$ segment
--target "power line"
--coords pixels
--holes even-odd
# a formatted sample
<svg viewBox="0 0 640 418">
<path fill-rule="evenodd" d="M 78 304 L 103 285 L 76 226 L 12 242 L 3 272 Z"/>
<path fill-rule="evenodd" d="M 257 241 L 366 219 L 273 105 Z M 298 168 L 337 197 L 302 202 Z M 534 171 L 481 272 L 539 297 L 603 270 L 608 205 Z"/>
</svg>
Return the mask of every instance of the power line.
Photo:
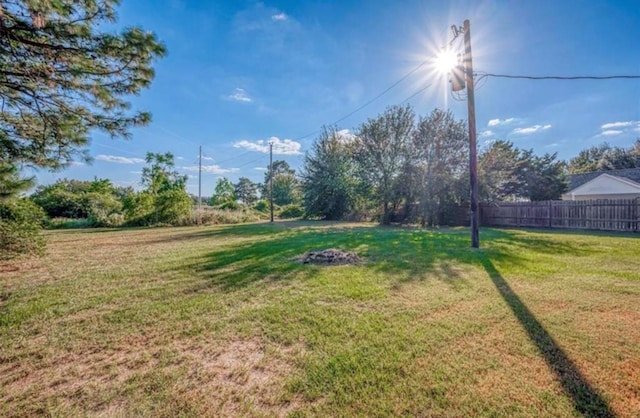
<svg viewBox="0 0 640 418">
<path fill-rule="evenodd" d="M 427 64 L 429 60 L 423 60 L 420 64 L 404 75 L 399 79 L 383 91 L 354 110 L 336 120 L 331 123 L 331 125 L 335 125 L 351 116 L 368 106 L 387 93 L 409 77 L 416 72 L 426 64 Z M 293 140 L 298 141 L 307 138 L 320 132 L 320 129 L 317 130 L 296 138 Z"/>
<path fill-rule="evenodd" d="M 421 88 L 415 92 L 410 96 L 398 104 L 400 104 L 401 105 L 406 103 L 410 100 L 426 90 L 434 84 L 432 83 L 430 83 L 425 86 Z"/>
<path fill-rule="evenodd" d="M 536 76 L 518 75 L 498 74 L 479 72 L 473 75 L 480 75 L 479 80 L 488 77 L 500 78 L 517 79 L 540 80 L 600 80 L 623 79 L 640 79 L 640 75 L 622 75 L 600 76 Z"/>
</svg>

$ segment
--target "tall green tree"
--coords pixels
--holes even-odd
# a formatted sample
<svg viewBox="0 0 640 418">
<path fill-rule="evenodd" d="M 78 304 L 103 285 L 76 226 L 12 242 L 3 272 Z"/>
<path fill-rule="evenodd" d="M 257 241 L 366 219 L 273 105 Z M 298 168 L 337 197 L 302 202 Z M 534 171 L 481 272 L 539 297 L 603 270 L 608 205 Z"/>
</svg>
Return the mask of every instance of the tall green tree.
<svg viewBox="0 0 640 418">
<path fill-rule="evenodd" d="M 524 198 L 526 186 L 526 180 L 523 175 L 524 164 L 525 162 L 521 157 L 521 150 L 514 146 L 513 142 L 502 140 L 498 140 L 491 143 L 490 146 L 481 152 L 478 159 L 478 171 L 480 195 L 480 199 L 485 202 L 512 201 Z"/>
<path fill-rule="evenodd" d="M 86 158 L 81 149 L 88 143 L 91 130 L 100 130 L 113 137 L 129 137 L 131 127 L 148 124 L 151 116 L 145 112 L 131 112 L 127 98 L 140 92 L 149 86 L 154 76 L 152 62 L 166 53 L 154 34 L 133 26 L 118 32 L 104 30 L 118 20 L 115 9 L 120 0 L 47 1 L 37 0 L 13 0 L 0 3 L 0 96 L 3 106 L 0 116 L 0 163 L 24 164 L 55 169 L 69 163 L 75 155 Z"/>
<path fill-rule="evenodd" d="M 532 150 L 521 150 L 508 141 L 497 141 L 480 155 L 479 162 L 479 175 L 482 200 L 488 201 L 521 200 L 541 201 L 546 200 L 558 200 L 567 189 L 566 165 L 563 161 L 557 160 L 557 154 L 546 154 L 542 156 L 535 155 Z"/>
<path fill-rule="evenodd" d="M 557 153 L 549 154 L 547 153 L 542 156 L 535 156 L 532 150 L 522 151 L 522 159 L 524 160 L 525 168 L 523 175 L 526 183 L 526 196 L 529 200 L 533 201 L 556 200 L 560 199 L 562 194 L 567 191 L 568 185 L 565 173 L 566 171 L 566 164 L 562 161 L 557 160 Z"/>
<path fill-rule="evenodd" d="M 148 153 L 146 157 L 147 166 L 142 169 L 142 183 L 145 188 L 143 192 L 131 195 L 125 199 L 125 211 L 129 222 L 133 224 L 155 224 L 159 223 L 178 224 L 188 217 L 192 208 L 192 201 L 186 190 L 187 176 L 181 174 L 175 170 L 174 157 L 172 153 L 168 152 L 163 154 L 157 153 Z"/>
<path fill-rule="evenodd" d="M 389 224 L 402 199 L 402 195 L 398 191 L 404 170 L 410 157 L 410 146 L 415 116 L 410 106 L 395 106 L 389 108 L 382 114 L 375 118 L 370 119 L 359 128 L 354 143 L 354 159 L 358 167 L 358 176 L 360 180 L 374 191 L 375 199 L 381 210 L 380 218 L 383 224 Z"/>
<path fill-rule="evenodd" d="M 346 143 L 336 127 L 323 127 L 321 133 L 314 143 L 310 152 L 306 154 L 302 176 L 302 187 L 305 211 L 310 216 L 316 216 L 332 220 L 342 219 L 352 210 L 356 199 L 357 189 L 357 183 L 350 144 Z"/>
<path fill-rule="evenodd" d="M 286 161 L 282 160 L 275 160 L 272 165 L 272 169 L 268 169 L 265 175 L 265 181 L 263 187 L 262 196 L 267 199 L 270 195 L 270 187 L 273 187 L 273 200 L 275 204 L 280 206 L 299 203 L 301 199 L 300 187 L 300 183 L 294 171 Z M 271 185 L 271 172 L 273 172 L 273 182 Z"/>
<path fill-rule="evenodd" d="M 452 207 L 468 200 L 469 192 L 467 179 L 468 151 L 468 135 L 465 121 L 455 119 L 452 113 L 435 108 L 428 117 L 420 118 L 413 137 L 413 152 L 415 172 L 419 175 L 419 182 L 414 183 L 414 192 L 407 197 L 411 199 L 415 195 L 419 198 L 422 218 L 422 223 L 433 225 L 445 222 L 445 215 L 451 212 Z"/>
<path fill-rule="evenodd" d="M 145 160 L 148 165 L 142 169 L 142 184 L 147 190 L 153 194 L 157 194 L 174 189 L 186 189 L 187 176 L 181 174 L 175 170 L 174 155 L 170 152 L 162 154 L 149 152 L 146 156 Z"/>
<path fill-rule="evenodd" d="M 599 163 L 605 154 L 610 151 L 612 147 L 608 143 L 604 143 L 580 151 L 576 156 L 569 161 L 568 166 L 568 172 L 571 174 L 577 174 L 597 171 Z"/>
<path fill-rule="evenodd" d="M 618 147 L 614 147 L 605 143 L 585 149 L 581 151 L 573 158 L 569 162 L 567 171 L 571 174 L 576 174 L 589 172 L 604 171 L 620 169 L 636 168 L 640 167 L 640 139 L 637 139 L 635 143 L 628 148 Z"/>
<path fill-rule="evenodd" d="M 258 200 L 258 184 L 252 182 L 249 178 L 245 177 L 240 177 L 238 181 L 234 186 L 235 195 L 243 204 L 247 205 L 251 205 Z"/>
<path fill-rule="evenodd" d="M 229 204 L 234 203 L 236 200 L 235 186 L 225 177 L 222 177 L 217 180 L 214 194 L 211 198 L 211 202 L 210 202 L 213 206 L 217 206 Z"/>
</svg>

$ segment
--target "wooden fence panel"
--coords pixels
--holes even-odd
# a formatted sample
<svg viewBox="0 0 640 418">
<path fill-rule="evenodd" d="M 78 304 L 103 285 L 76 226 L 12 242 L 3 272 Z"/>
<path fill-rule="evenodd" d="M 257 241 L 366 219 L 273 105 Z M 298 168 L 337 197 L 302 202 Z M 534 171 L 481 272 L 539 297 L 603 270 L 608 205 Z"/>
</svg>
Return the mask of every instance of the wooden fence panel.
<svg viewBox="0 0 640 418">
<path fill-rule="evenodd" d="M 572 201 L 520 202 L 505 202 L 493 205 L 486 204 L 481 206 L 481 224 L 488 226 L 534 227 L 617 231 L 640 232 L 640 198 L 630 200 L 608 200 Z"/>
</svg>

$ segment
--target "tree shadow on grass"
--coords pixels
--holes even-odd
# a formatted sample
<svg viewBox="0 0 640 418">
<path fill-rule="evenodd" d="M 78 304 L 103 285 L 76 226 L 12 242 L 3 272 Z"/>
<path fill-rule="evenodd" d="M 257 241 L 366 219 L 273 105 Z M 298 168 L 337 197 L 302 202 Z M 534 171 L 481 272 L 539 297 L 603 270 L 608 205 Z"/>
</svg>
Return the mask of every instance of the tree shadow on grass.
<svg viewBox="0 0 640 418">
<path fill-rule="evenodd" d="M 210 287 L 216 287 L 226 291 L 233 291 L 263 280 L 274 281 L 283 281 L 295 276 L 299 278 L 309 277 L 323 267 L 303 264 L 295 259 L 308 251 L 329 248 L 338 248 L 348 251 L 354 251 L 365 238 L 362 238 L 370 228 L 366 227 L 335 230 L 331 229 L 294 229 L 280 226 L 273 229 L 268 225 L 256 230 L 256 239 L 236 242 L 201 257 L 191 259 L 191 268 L 206 278 L 205 282 L 201 283 L 200 290 Z M 225 236 L 219 231 L 212 231 L 212 237 L 218 236 L 222 239 L 235 231 L 230 229 Z M 263 234 L 265 229 L 272 233 Z"/>
<path fill-rule="evenodd" d="M 614 417 L 612 410 L 605 400 L 582 374 L 578 368 L 556 342 L 513 290 L 502 276 L 488 257 L 482 255 L 480 259 L 483 266 L 496 288 L 541 354 L 550 368 L 554 373 L 562 386 L 564 391 L 571 399 L 577 412 L 586 416 L 595 417 Z"/>
<path fill-rule="evenodd" d="M 199 289 L 218 288 L 227 291 L 242 288 L 260 280 L 281 281 L 295 277 L 304 278 L 314 274 L 322 267 L 301 264 L 294 259 L 308 251 L 334 248 L 357 253 L 370 270 L 396 277 L 397 284 L 428 279 L 441 280 L 455 290 L 464 289 L 466 277 L 456 266 L 477 265 L 477 251 L 470 248 L 467 229 L 458 228 L 434 230 L 428 229 L 361 226 L 315 223 L 284 222 L 273 224 L 260 224 L 223 227 L 205 231 L 190 232 L 184 237 L 172 237 L 171 239 L 196 239 L 209 238 L 224 241 L 229 238 L 244 238 L 239 241 L 232 241 L 203 256 L 196 257 L 189 261 L 189 267 L 206 280 L 199 284 Z M 580 249 L 563 243 L 553 242 L 539 238 L 519 235 L 498 230 L 483 231 L 485 239 L 496 244 L 494 254 L 498 257 L 508 257 L 508 263 L 515 264 L 526 261 L 513 254 L 505 255 L 510 246 L 534 248 L 551 253 L 578 253 Z M 343 274 L 349 274 L 349 270 L 345 269 Z"/>
<path fill-rule="evenodd" d="M 192 260 L 191 267 L 205 279 L 193 292 L 213 287 L 226 291 L 237 290 L 259 281 L 302 280 L 313 277 L 322 267 L 305 265 L 292 260 L 307 251 L 328 248 L 336 248 L 356 252 L 367 259 L 367 268 L 396 277 L 392 286 L 406 282 L 433 278 L 447 281 L 454 291 L 464 284 L 464 275 L 459 274 L 457 266 L 476 266 L 484 268 L 496 288 L 559 381 L 564 391 L 573 403 L 576 411 L 584 416 L 615 417 L 607 402 L 590 383 L 521 299 L 514 292 L 495 266 L 494 261 L 512 264 L 531 263 L 518 254 L 524 249 L 541 253 L 580 256 L 588 256 L 592 251 L 580 247 L 578 243 L 549 239 L 536 233 L 524 234 L 519 231 L 483 230 L 484 250 L 470 249 L 467 229 L 430 230 L 399 228 L 344 227 L 318 229 L 292 224 L 265 234 L 263 229 L 253 227 L 242 230 L 249 235 L 255 231 L 257 239 L 242 241 Z M 229 228 L 226 233 L 233 234 L 236 228 Z M 349 274 L 346 268 L 343 274 Z"/>
</svg>

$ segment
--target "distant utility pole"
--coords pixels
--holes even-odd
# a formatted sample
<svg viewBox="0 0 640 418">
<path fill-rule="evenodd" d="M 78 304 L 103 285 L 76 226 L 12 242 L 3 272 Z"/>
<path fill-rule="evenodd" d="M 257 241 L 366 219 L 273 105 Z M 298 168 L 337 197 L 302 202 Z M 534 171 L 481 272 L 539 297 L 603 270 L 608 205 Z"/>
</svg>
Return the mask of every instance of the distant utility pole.
<svg viewBox="0 0 640 418">
<path fill-rule="evenodd" d="M 269 176 L 270 180 L 269 183 L 269 187 L 270 209 L 270 222 L 273 223 L 274 221 L 274 216 L 273 193 L 273 166 L 272 161 L 273 147 L 273 143 L 271 142 L 269 143 L 270 149 L 270 153 Z"/>
<path fill-rule="evenodd" d="M 470 21 L 465 20 L 461 29 L 453 25 L 454 41 L 460 33 L 464 33 L 464 44 L 465 48 L 464 57 L 464 69 L 467 92 L 469 139 L 470 162 L 469 160 L 470 174 L 470 214 L 471 246 L 474 248 L 479 248 L 479 216 L 477 166 L 476 122 L 475 117 L 475 108 L 474 85 L 471 44 Z M 454 68 L 452 75 L 452 86 L 454 91 L 463 90 L 464 86 L 459 78 L 459 74 L 456 73 L 457 68 Z"/>
<path fill-rule="evenodd" d="M 200 146 L 199 149 L 199 178 L 198 199 L 198 224 L 200 224 L 201 216 L 201 202 L 202 204 L 201 188 L 202 182 L 201 182 L 202 160 L 202 146 Z"/>
</svg>

